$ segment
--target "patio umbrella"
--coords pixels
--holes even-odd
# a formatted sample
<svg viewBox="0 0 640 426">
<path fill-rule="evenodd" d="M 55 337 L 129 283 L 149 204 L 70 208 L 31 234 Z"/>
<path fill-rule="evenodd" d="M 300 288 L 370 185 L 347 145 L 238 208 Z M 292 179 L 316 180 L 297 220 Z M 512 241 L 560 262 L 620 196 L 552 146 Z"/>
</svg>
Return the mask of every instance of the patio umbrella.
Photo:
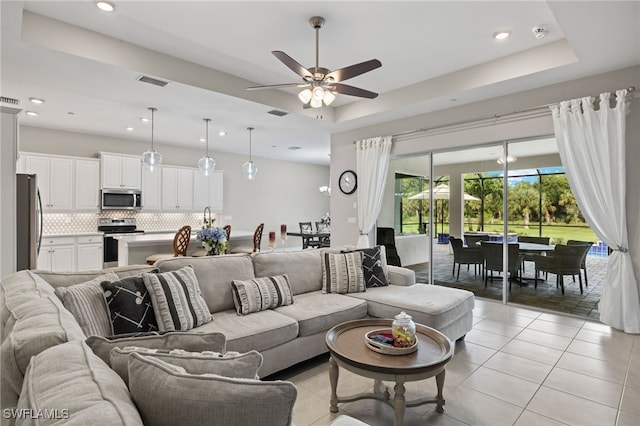
<svg viewBox="0 0 640 426">
<path fill-rule="evenodd" d="M 450 194 L 450 189 L 448 185 L 444 184 L 440 184 L 433 188 L 433 200 L 449 200 Z M 427 200 L 430 196 L 428 188 L 427 190 L 418 193 L 408 198 L 410 200 Z M 480 199 L 469 194 L 465 192 L 463 196 L 464 201 L 479 201 Z M 443 232 L 444 226 L 444 220 L 443 209 L 441 212 L 441 232 Z"/>
</svg>

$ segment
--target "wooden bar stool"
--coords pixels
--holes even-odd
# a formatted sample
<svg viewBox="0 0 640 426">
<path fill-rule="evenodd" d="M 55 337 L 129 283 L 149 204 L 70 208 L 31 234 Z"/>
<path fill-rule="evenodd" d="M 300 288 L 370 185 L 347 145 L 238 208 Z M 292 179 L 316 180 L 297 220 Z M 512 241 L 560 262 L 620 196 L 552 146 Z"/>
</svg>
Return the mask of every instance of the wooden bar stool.
<svg viewBox="0 0 640 426">
<path fill-rule="evenodd" d="M 191 237 L 191 227 L 187 225 L 188 226 L 184 226 L 177 231 L 174 237 L 173 243 L 173 247 L 174 253 L 159 253 L 148 256 L 146 259 L 147 264 L 152 265 L 158 260 L 170 258 L 180 256 L 186 256 Z"/>
</svg>

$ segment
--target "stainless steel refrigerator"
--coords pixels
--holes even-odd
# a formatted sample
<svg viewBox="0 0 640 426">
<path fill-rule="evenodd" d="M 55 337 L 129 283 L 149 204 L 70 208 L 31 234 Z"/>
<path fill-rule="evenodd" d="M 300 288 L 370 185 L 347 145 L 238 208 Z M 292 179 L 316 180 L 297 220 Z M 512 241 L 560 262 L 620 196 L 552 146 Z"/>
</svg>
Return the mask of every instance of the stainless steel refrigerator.
<svg viewBox="0 0 640 426">
<path fill-rule="evenodd" d="M 37 269 L 37 259 L 40 247 L 42 235 L 42 209 L 40 197 L 37 184 L 37 176 L 33 174 L 16 174 L 16 210 L 17 270 L 32 269 Z"/>
</svg>

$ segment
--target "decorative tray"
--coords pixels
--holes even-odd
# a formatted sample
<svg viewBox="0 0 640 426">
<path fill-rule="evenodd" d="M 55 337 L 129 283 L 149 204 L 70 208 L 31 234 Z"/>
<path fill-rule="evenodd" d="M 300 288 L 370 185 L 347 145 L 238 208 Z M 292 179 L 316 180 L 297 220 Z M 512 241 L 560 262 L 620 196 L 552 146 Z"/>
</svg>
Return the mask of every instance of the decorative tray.
<svg viewBox="0 0 640 426">
<path fill-rule="evenodd" d="M 365 334 L 365 345 L 372 350 L 379 353 L 391 355 L 404 355 L 412 353 L 416 351 L 418 347 L 418 341 L 417 337 L 412 345 L 407 347 L 394 347 L 392 341 L 392 331 L 390 328 L 373 330 Z"/>
</svg>

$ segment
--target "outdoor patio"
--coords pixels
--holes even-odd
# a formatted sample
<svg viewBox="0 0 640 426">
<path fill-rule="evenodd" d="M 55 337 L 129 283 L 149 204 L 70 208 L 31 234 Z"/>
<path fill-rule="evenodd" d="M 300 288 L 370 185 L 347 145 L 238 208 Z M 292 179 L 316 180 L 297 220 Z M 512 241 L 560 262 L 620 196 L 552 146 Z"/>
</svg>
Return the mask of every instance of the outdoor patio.
<svg viewBox="0 0 640 426">
<path fill-rule="evenodd" d="M 531 279 L 531 284 L 521 287 L 514 281 L 509 297 L 510 303 L 539 308 L 595 319 L 600 319 L 597 304 L 601 297 L 607 262 L 607 258 L 588 256 L 586 263 L 589 282 L 589 286 L 584 288 L 584 294 L 580 294 L 579 284 L 576 277 L 575 284 L 570 276 L 566 276 L 564 282 L 565 292 L 563 296 L 560 287 L 556 288 L 556 276 L 550 273 L 547 280 L 539 280 L 536 290 Z M 434 244 L 434 284 L 464 289 L 471 291 L 478 297 L 496 300 L 502 300 L 502 279 L 494 277 L 493 284 L 490 280 L 485 290 L 483 277 L 474 274 L 473 266 L 468 271 L 464 264 L 460 269 L 460 276 L 458 282 L 452 274 L 453 256 L 448 244 Z M 416 272 L 416 281 L 421 282 L 428 282 L 428 265 L 425 263 L 406 266 Z M 524 277 L 533 277 L 534 263 L 527 262 Z"/>
</svg>

